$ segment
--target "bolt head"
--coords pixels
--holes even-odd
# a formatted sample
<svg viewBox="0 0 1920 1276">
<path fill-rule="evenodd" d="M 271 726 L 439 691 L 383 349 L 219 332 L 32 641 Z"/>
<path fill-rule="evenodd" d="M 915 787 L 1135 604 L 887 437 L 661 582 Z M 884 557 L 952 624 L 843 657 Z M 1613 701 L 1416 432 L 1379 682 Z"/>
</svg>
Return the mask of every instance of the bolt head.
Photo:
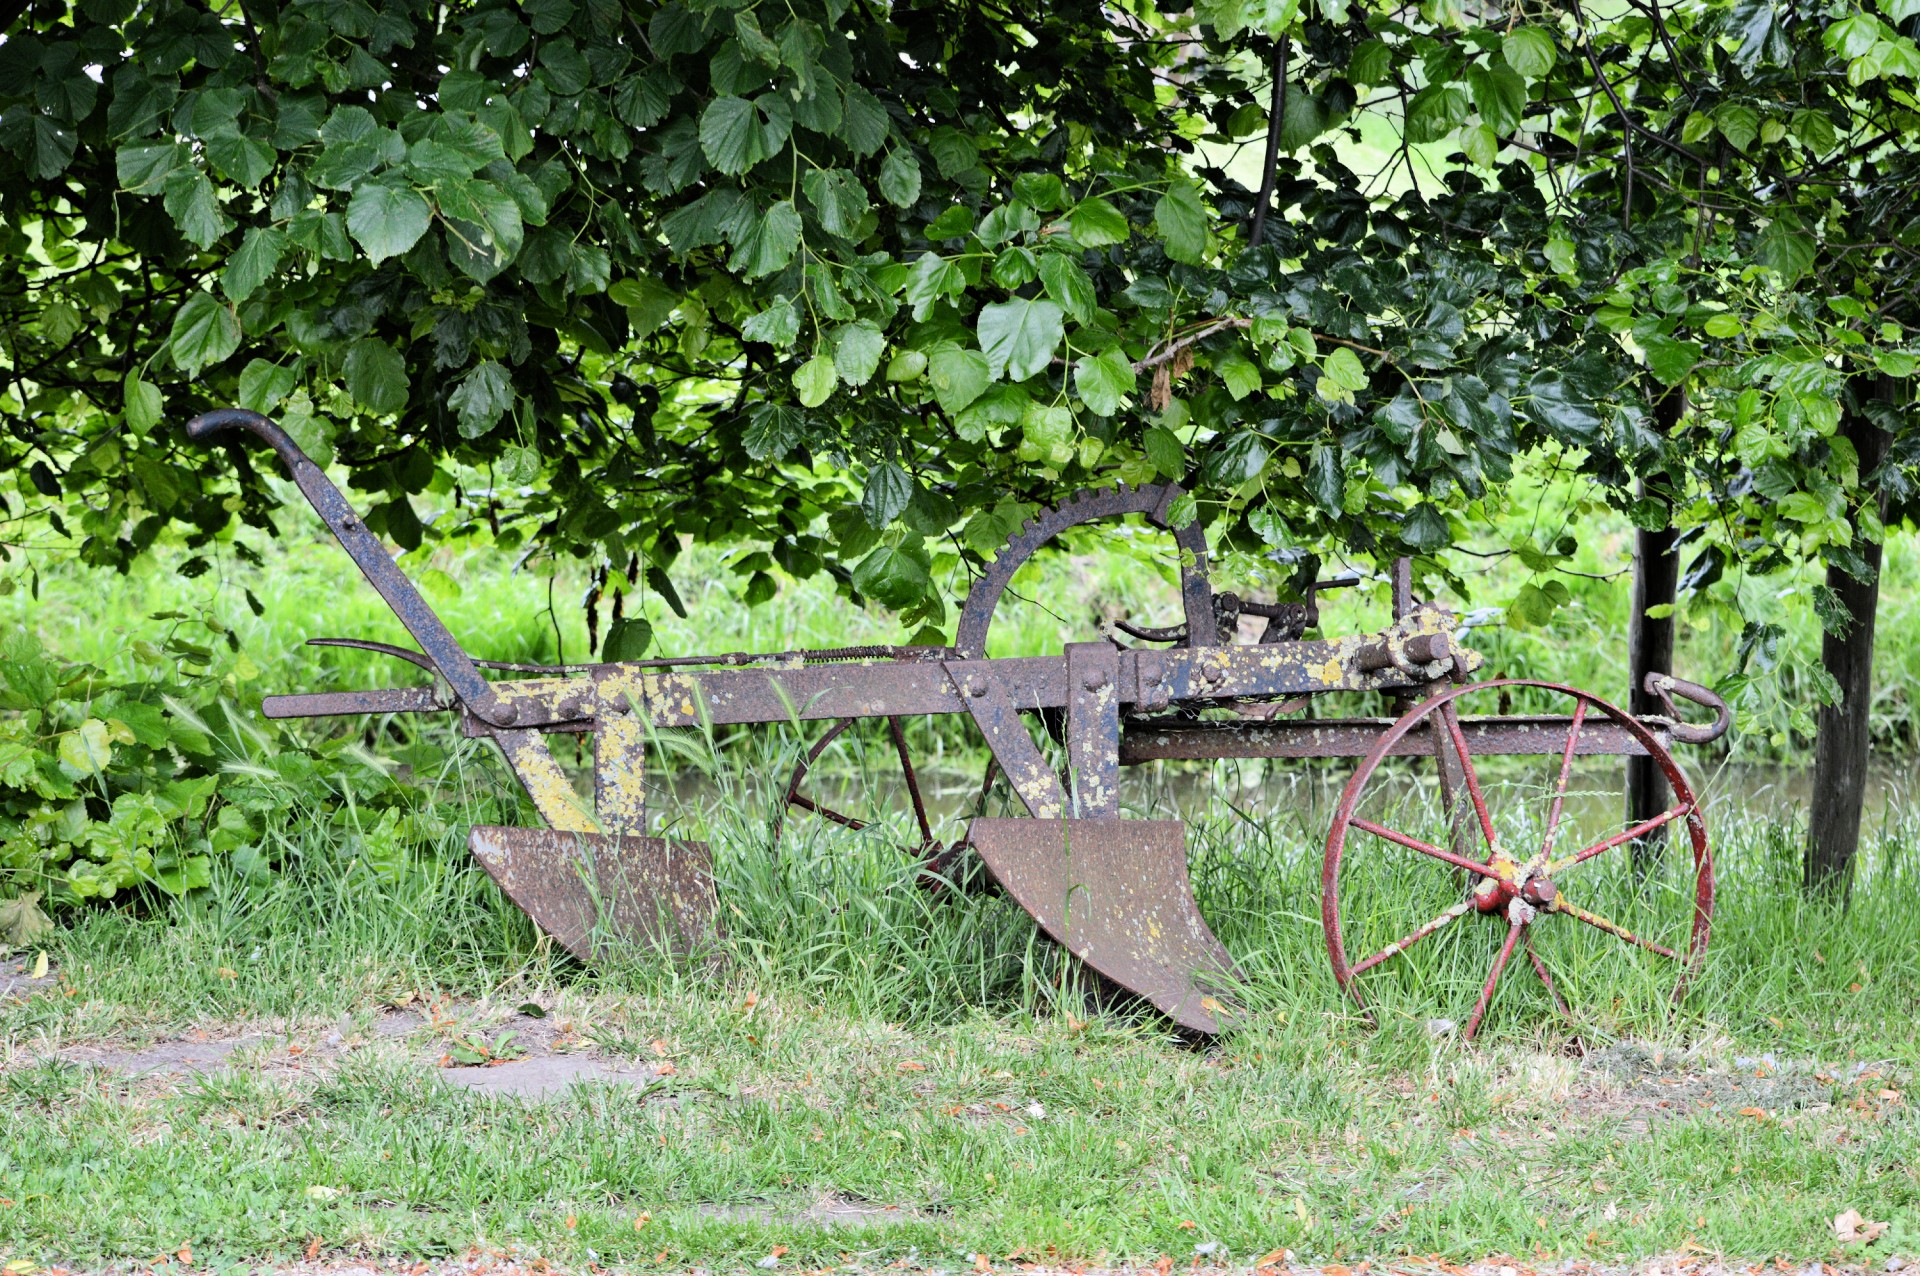
<svg viewBox="0 0 1920 1276">
<path fill-rule="evenodd" d="M 1528 881 L 1522 888 L 1521 894 L 1527 903 L 1536 907 L 1545 907 L 1551 904 L 1557 896 L 1557 889 L 1551 881 L 1543 876 L 1537 876 Z"/>
</svg>

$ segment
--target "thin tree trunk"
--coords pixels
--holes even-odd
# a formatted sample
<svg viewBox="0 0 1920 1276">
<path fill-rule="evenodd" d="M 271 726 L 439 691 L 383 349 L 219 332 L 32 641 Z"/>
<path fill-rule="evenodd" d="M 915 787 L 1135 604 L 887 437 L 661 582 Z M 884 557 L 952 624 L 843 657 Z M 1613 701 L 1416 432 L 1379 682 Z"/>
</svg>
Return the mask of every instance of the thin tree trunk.
<svg viewBox="0 0 1920 1276">
<path fill-rule="evenodd" d="M 1648 609 L 1655 606 L 1672 607 L 1676 601 L 1679 570 L 1675 530 L 1669 525 L 1657 530 L 1636 529 L 1629 617 L 1629 709 L 1635 716 L 1662 713 L 1660 702 L 1646 691 L 1644 684 L 1649 673 L 1672 674 L 1676 622 L 1671 613 L 1657 618 L 1647 616 Z M 1664 775 L 1649 757 L 1629 757 L 1626 764 L 1627 824 L 1631 826 L 1653 818 L 1670 804 L 1670 790 Z M 1673 387 L 1654 404 L 1654 422 L 1661 434 L 1671 436 L 1686 408 L 1685 387 Z M 1631 848 L 1636 862 L 1664 842 L 1664 828 Z M 1647 493 L 1644 481 L 1638 491 L 1643 498 Z"/>
<path fill-rule="evenodd" d="M 1804 881 L 1808 889 L 1845 895 L 1850 891 L 1854 861 L 1859 845 L 1870 746 L 1868 713 L 1871 696 L 1871 670 L 1882 554 L 1879 543 L 1857 541 L 1872 578 L 1863 583 L 1836 566 L 1828 566 L 1825 579 L 1853 619 L 1845 634 L 1822 633 L 1822 664 L 1840 688 L 1840 700 L 1818 710 Z M 1860 474 L 1864 480 L 1885 456 L 1891 437 L 1863 411 L 1852 410 L 1843 415 L 1842 432 L 1858 453 Z M 1880 376 L 1872 385 L 1873 396 L 1887 403 L 1895 400 L 1897 382 Z"/>
</svg>

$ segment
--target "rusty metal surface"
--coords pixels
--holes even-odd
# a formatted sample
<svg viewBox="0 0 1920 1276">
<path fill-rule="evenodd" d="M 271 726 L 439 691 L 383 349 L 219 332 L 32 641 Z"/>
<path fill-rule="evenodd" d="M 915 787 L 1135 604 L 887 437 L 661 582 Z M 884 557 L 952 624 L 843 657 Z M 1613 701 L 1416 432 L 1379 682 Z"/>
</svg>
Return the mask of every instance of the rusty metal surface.
<svg viewBox="0 0 1920 1276">
<path fill-rule="evenodd" d="M 1028 520 L 975 581 L 962 605 L 956 629 L 955 655 L 966 660 L 985 657 L 987 638 L 995 609 L 1013 576 L 1040 548 L 1069 529 L 1095 521 L 1140 514 L 1159 527 L 1168 528 L 1181 552 L 1180 565 L 1182 608 L 1190 632 L 1198 619 L 1205 618 L 1210 629 L 1215 615 L 1211 583 L 1207 571 L 1208 551 L 1204 534 L 1196 521 L 1173 529 L 1166 521 L 1167 511 L 1184 491 L 1175 483 L 1129 488 L 1125 483 L 1110 489 L 1089 490 Z M 1210 635 L 1199 639 L 1200 644 L 1215 641 Z"/>
<path fill-rule="evenodd" d="M 1177 721 L 1131 720 L 1124 723 L 1119 758 L 1124 766 L 1159 760 L 1209 760 L 1247 758 L 1299 759 L 1364 757 L 1397 720 L 1383 718 L 1247 721 Z M 1462 732 L 1475 756 L 1557 753 L 1566 736 L 1568 719 L 1558 714 L 1461 717 Z M 1644 756 L 1647 751 L 1636 736 L 1611 721 L 1594 724 L 1582 733 L 1577 747 L 1579 756 Z M 1387 757 L 1431 756 L 1437 740 L 1427 723 L 1419 723 L 1391 743 Z M 1665 744 L 1662 731 L 1652 733 Z"/>
<path fill-rule="evenodd" d="M 709 849 L 704 842 L 476 825 L 468 838 L 472 853 L 502 890 L 552 938 L 581 961 L 590 961 L 613 945 L 636 945 L 685 957 L 715 940 L 717 907 Z"/>
<path fill-rule="evenodd" d="M 265 696 L 262 701 L 262 714 L 269 719 L 282 719 L 369 714 L 410 713 L 446 711 L 453 705 L 433 687 Z"/>
<path fill-rule="evenodd" d="M 1081 819 L 1118 816 L 1119 728 L 1119 651 L 1109 642 L 1067 644 L 1066 655 L 1070 696 L 1067 723 L 1068 759 L 1074 814 Z"/>
<path fill-rule="evenodd" d="M 955 694 L 962 699 L 986 742 L 994 760 L 1031 816 L 1044 819 L 1058 818 L 1066 812 L 1066 796 L 1057 775 L 1030 734 L 998 669 L 1009 662 L 1000 660 L 948 661 L 944 669 Z"/>
<path fill-rule="evenodd" d="M 1203 920 L 1190 889 L 1183 824 L 1168 820 L 984 818 L 972 822 L 969 839 L 996 880 L 1054 939 L 1096 971 L 1152 1003 L 1182 1028 L 1208 1034 L 1219 1032 L 1233 1010 L 1227 991 L 1239 977 L 1231 957 Z"/>
</svg>

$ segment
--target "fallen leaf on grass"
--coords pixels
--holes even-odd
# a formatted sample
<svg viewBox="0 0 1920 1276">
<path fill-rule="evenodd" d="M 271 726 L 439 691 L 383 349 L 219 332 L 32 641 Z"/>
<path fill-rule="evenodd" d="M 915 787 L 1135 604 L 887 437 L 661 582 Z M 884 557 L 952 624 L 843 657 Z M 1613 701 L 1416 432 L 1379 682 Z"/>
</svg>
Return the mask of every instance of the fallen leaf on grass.
<svg viewBox="0 0 1920 1276">
<path fill-rule="evenodd" d="M 320 1236 L 316 1235 L 311 1237 L 305 1251 L 305 1261 L 310 1262 L 315 1261 L 320 1251 L 322 1242 Z"/>
<path fill-rule="evenodd" d="M 1885 1221 L 1868 1221 L 1856 1210 L 1850 1209 L 1835 1216 L 1832 1223 L 1837 1238 L 1844 1244 L 1871 1243 L 1877 1240 L 1890 1224 Z"/>
<path fill-rule="evenodd" d="M 991 1270 L 990 1258 L 985 1253 L 976 1253 L 971 1256 L 974 1271 L 984 1273 Z"/>
<path fill-rule="evenodd" d="M 1288 1251 L 1284 1248 L 1278 1248 L 1268 1252 L 1255 1260 L 1253 1265 L 1256 1270 L 1282 1264 L 1287 1260 Z"/>
<path fill-rule="evenodd" d="M 38 980 L 46 978 L 49 967 L 49 958 L 46 951 L 42 950 L 37 955 L 30 975 L 32 979 Z"/>
<path fill-rule="evenodd" d="M 1767 1120 L 1769 1114 L 1761 1108 L 1749 1106 L 1738 1110 L 1739 1115 L 1750 1117 L 1763 1122 Z"/>
<path fill-rule="evenodd" d="M 928 1070 L 927 1064 L 915 1060 L 908 1059 L 896 1063 L 896 1070 L 902 1073 L 911 1072 L 924 1072 Z"/>
</svg>

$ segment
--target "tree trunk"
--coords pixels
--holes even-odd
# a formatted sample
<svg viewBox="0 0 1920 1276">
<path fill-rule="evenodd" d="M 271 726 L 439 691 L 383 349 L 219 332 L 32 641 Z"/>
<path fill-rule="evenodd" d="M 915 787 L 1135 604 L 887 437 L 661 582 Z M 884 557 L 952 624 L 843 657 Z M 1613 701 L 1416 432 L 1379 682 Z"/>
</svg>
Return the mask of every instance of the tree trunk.
<svg viewBox="0 0 1920 1276">
<path fill-rule="evenodd" d="M 1853 619 L 1842 635 L 1823 632 L 1821 663 L 1838 685 L 1841 699 L 1818 710 L 1804 881 L 1808 889 L 1844 895 L 1850 891 L 1853 866 L 1859 843 L 1870 746 L 1868 713 L 1871 694 L 1871 670 L 1882 552 L 1879 543 L 1857 540 L 1872 577 L 1864 583 L 1830 564 L 1825 579 Z M 1891 436 L 1863 411 L 1847 410 L 1840 429 L 1857 452 L 1863 481 L 1885 456 Z M 1872 385 L 1872 394 L 1882 401 L 1894 401 L 1896 382 L 1881 376 Z"/>
<path fill-rule="evenodd" d="M 1675 622 L 1671 613 L 1656 619 L 1646 615 L 1650 606 L 1671 606 L 1676 602 L 1679 570 L 1675 531 L 1670 525 L 1657 530 L 1636 529 L 1629 620 L 1629 710 L 1636 716 L 1660 713 L 1663 706 L 1644 689 L 1648 673 L 1672 674 Z M 1629 827 L 1654 817 L 1667 807 L 1672 797 L 1665 776 L 1649 757 L 1629 757 L 1626 764 L 1627 822 Z M 1664 435 L 1672 434 L 1687 406 L 1684 387 L 1673 387 L 1654 404 L 1655 427 Z M 1635 861 L 1664 841 L 1664 829 L 1632 847 Z M 1638 491 L 1646 496 L 1644 482 Z"/>
</svg>

